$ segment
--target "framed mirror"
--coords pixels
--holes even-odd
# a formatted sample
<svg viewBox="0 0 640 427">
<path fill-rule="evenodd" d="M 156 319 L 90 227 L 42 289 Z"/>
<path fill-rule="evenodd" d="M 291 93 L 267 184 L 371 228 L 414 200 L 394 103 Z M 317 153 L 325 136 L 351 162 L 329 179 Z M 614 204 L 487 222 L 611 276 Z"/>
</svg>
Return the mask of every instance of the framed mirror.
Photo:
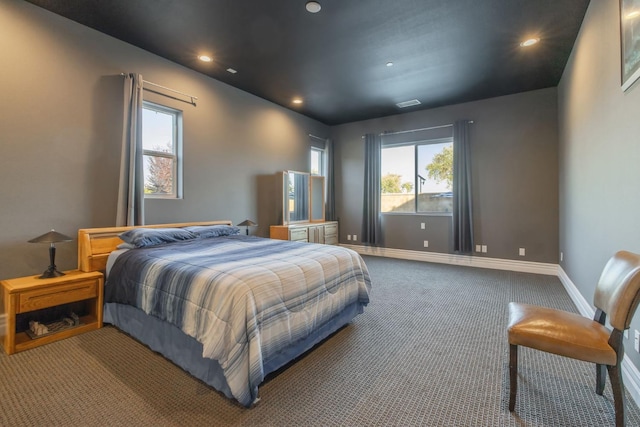
<svg viewBox="0 0 640 427">
<path fill-rule="evenodd" d="M 309 192 L 310 188 L 309 183 L 309 173 L 293 171 L 285 171 L 283 174 L 283 224 L 299 222 L 309 222 Z"/>
</svg>

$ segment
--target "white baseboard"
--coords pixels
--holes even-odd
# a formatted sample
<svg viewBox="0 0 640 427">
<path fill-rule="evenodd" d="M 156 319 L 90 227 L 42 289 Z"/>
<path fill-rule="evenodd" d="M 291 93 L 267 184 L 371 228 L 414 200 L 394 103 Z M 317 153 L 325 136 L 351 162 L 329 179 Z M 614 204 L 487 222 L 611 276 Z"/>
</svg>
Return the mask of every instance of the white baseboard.
<svg viewBox="0 0 640 427">
<path fill-rule="evenodd" d="M 591 305 L 584 297 L 580 292 L 575 285 L 568 276 L 561 266 L 558 266 L 558 276 L 565 289 L 576 306 L 581 314 L 586 317 L 593 318 L 595 314 L 595 310 Z"/>
<path fill-rule="evenodd" d="M 430 262 L 493 269 L 532 273 L 557 276 L 558 274 L 558 264 L 553 264 L 512 260 L 499 259 L 495 258 L 427 252 L 358 245 L 340 245 L 353 250 L 360 254 Z"/>
<path fill-rule="evenodd" d="M 455 265 L 532 273 L 557 276 L 581 314 L 586 317 L 594 318 L 595 310 L 579 291 L 562 268 L 556 264 L 542 263 L 491 258 L 417 251 L 358 245 L 340 245 L 353 250 L 363 255 L 368 255 Z M 622 364 L 623 383 L 636 405 L 640 406 L 640 372 L 625 354 Z"/>
</svg>

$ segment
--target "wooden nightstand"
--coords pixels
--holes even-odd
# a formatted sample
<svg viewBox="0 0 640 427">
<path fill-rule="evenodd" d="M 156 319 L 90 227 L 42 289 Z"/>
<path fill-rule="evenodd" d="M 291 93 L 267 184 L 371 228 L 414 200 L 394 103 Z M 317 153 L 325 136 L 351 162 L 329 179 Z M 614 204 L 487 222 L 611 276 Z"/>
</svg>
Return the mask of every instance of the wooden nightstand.
<svg viewBox="0 0 640 427">
<path fill-rule="evenodd" d="M 0 281 L 2 288 L 0 295 L 0 307 L 1 313 L 6 315 L 6 330 L 2 338 L 2 342 L 5 352 L 9 354 L 29 349 L 102 327 L 103 306 L 103 275 L 99 272 L 82 272 L 78 270 L 66 271 L 64 276 L 44 279 L 39 279 L 37 275 Z M 24 324 L 30 312 L 63 305 L 68 305 L 79 311 L 81 325 L 32 339 L 26 332 L 27 328 L 16 324 Z"/>
</svg>

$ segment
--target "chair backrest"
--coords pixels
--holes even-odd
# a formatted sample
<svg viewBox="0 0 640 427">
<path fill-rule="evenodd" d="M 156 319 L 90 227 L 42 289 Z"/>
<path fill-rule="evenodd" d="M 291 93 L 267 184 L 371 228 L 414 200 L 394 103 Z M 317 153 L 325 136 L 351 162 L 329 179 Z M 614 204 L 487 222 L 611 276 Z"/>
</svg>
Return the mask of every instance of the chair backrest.
<svg viewBox="0 0 640 427">
<path fill-rule="evenodd" d="M 609 323 L 615 328 L 622 331 L 629 328 L 630 323 L 640 301 L 640 255 L 625 251 L 619 251 L 609 260 L 604 269 L 597 285 L 594 297 L 594 305 L 608 315 Z"/>
</svg>

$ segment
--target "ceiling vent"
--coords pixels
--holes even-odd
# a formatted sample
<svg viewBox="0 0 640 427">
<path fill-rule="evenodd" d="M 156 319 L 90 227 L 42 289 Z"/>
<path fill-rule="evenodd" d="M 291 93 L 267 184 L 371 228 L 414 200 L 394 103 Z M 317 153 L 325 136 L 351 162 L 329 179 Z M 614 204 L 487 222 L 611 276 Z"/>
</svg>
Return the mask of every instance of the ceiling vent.
<svg viewBox="0 0 640 427">
<path fill-rule="evenodd" d="M 404 108 L 417 105 L 420 105 L 421 103 L 419 100 L 415 99 L 411 100 L 402 102 L 396 104 L 396 106 L 400 108 Z"/>
</svg>

